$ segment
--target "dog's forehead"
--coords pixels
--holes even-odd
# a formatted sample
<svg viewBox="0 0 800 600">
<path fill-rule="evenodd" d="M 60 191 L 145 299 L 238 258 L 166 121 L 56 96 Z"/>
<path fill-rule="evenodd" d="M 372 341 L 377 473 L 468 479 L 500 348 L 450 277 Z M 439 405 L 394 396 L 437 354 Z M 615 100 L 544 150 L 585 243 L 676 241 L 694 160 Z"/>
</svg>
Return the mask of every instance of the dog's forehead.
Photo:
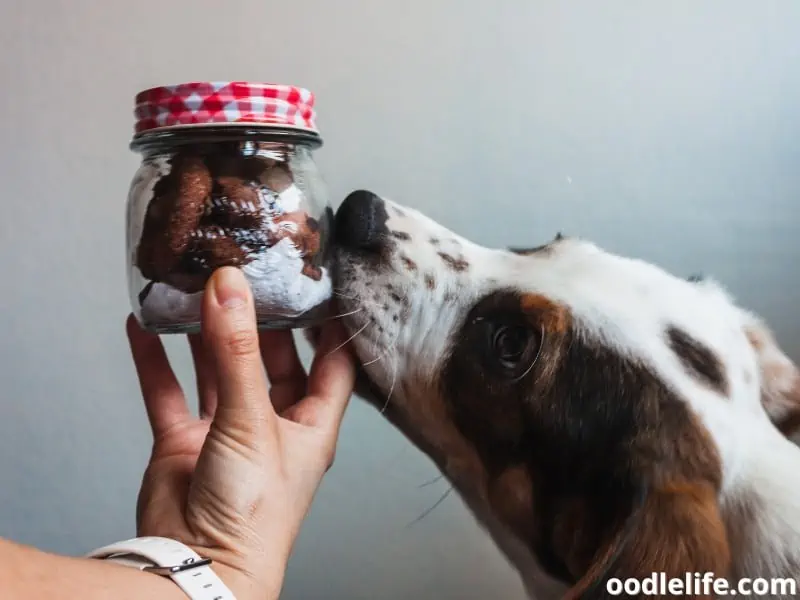
<svg viewBox="0 0 800 600">
<path fill-rule="evenodd" d="M 515 269 L 516 284 L 521 292 L 541 297 L 569 312 L 573 333 L 606 348 L 644 368 L 667 384 L 703 422 L 723 454 L 723 462 L 730 465 L 738 462 L 740 447 L 735 441 L 737 417 L 745 414 L 759 419 L 763 417 L 759 391 L 757 358 L 746 334 L 748 315 L 736 306 L 732 298 L 712 280 L 699 281 L 680 278 L 653 264 L 613 254 L 590 242 L 566 239 L 552 244 L 541 251 L 518 257 L 528 264 Z"/>
<path fill-rule="evenodd" d="M 670 343 L 670 331 L 679 331 L 710 345 L 722 356 L 731 343 L 742 343 L 742 314 L 726 294 L 711 281 L 695 282 L 675 276 L 654 264 L 613 254 L 588 241 L 573 239 L 564 239 L 548 246 L 545 251 L 520 257 L 529 264 L 518 269 L 518 284 L 522 291 L 539 294 L 567 308 L 576 323 L 602 340 L 620 348 L 641 352 L 652 350 L 652 344 Z"/>
<path fill-rule="evenodd" d="M 687 313 L 702 311 L 712 305 L 727 304 L 722 296 L 707 293 L 706 288 L 674 276 L 656 266 L 643 261 L 620 256 L 604 250 L 589 241 L 568 238 L 553 243 L 536 253 L 521 256 L 513 274 L 521 291 L 540 294 L 568 307 L 574 316 L 581 321 L 612 332 L 619 327 L 642 321 L 660 322 L 685 317 Z"/>
<path fill-rule="evenodd" d="M 425 272 L 426 282 L 444 294 L 458 294 L 457 304 L 466 311 L 496 290 L 513 289 L 525 294 L 539 295 L 568 310 L 574 323 L 587 333 L 623 351 L 638 355 L 662 350 L 670 341 L 668 332 L 677 330 L 701 341 L 724 359 L 727 350 L 742 345 L 743 315 L 723 290 L 710 281 L 696 281 L 677 277 L 652 263 L 615 254 L 586 239 L 557 235 L 551 242 L 530 250 L 489 249 L 462 237 L 414 209 L 389 203 L 388 228 L 397 236 L 401 249 L 414 266 Z"/>
<path fill-rule="evenodd" d="M 712 336 L 720 326 L 727 332 L 740 329 L 740 313 L 725 293 L 711 282 L 695 282 L 675 276 L 651 263 L 614 254 L 587 240 L 575 238 L 562 238 L 544 246 L 535 252 L 526 254 L 513 253 L 509 260 L 498 260 L 495 255 L 478 252 L 474 260 L 481 266 L 475 273 L 487 273 L 485 281 L 477 284 L 485 293 L 495 288 L 515 288 L 521 292 L 542 296 L 568 309 L 577 322 L 607 337 L 617 339 L 627 331 L 661 333 L 669 326 L 677 325 L 699 332 L 706 331 Z"/>
</svg>

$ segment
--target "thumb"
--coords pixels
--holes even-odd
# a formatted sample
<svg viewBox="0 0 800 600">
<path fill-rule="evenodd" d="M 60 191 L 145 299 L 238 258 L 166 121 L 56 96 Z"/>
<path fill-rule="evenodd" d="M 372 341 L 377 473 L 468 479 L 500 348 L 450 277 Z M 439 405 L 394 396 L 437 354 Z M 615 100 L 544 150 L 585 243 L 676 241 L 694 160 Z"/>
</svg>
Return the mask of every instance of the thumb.
<svg viewBox="0 0 800 600">
<path fill-rule="evenodd" d="M 238 269 L 230 267 L 217 270 L 208 281 L 203 298 L 202 319 L 202 337 L 217 381 L 217 408 L 192 476 L 185 507 L 187 521 L 204 546 L 234 550 L 244 557 L 254 537 L 255 507 L 262 506 L 264 493 L 263 478 L 265 467 L 275 460 L 271 451 L 276 447 L 276 418 L 269 400 L 267 384 L 260 357 L 254 305 L 249 285 Z"/>
<path fill-rule="evenodd" d="M 202 335 L 216 372 L 218 401 L 215 424 L 224 427 L 230 418 L 236 420 L 230 424 L 242 425 L 242 419 L 255 422 L 274 421 L 276 417 L 270 401 L 267 382 L 261 358 L 253 297 L 248 283 L 241 271 L 234 267 L 225 267 L 216 271 L 209 280 L 204 296 L 202 314 Z"/>
</svg>

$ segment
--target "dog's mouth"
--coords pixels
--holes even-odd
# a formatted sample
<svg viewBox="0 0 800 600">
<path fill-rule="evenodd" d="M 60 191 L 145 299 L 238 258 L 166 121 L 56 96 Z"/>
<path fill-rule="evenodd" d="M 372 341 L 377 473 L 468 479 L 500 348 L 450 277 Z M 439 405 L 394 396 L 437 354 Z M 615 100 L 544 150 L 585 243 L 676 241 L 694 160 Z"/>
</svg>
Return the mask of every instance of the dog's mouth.
<svg viewBox="0 0 800 600">
<path fill-rule="evenodd" d="M 337 211 L 335 230 L 334 316 L 340 318 L 348 335 L 348 342 L 358 359 L 357 393 L 374 404 L 385 405 L 395 386 L 398 375 L 403 330 L 409 319 L 410 307 L 407 284 L 400 271 L 396 268 L 397 241 L 388 227 L 389 216 L 386 202 L 369 192 L 359 191 L 349 195 Z"/>
<path fill-rule="evenodd" d="M 419 212 L 364 191 L 349 194 L 340 206 L 335 217 L 334 233 L 335 262 L 334 285 L 335 305 L 350 338 L 349 343 L 361 363 L 361 392 L 384 409 L 409 401 L 408 393 L 418 396 L 433 385 L 447 355 L 453 332 L 457 330 L 466 308 L 495 285 L 496 269 L 505 267 L 509 255 L 472 244 Z"/>
<path fill-rule="evenodd" d="M 387 374 L 392 367 L 386 364 L 396 364 L 397 358 L 393 353 L 397 351 L 391 342 L 391 337 L 398 333 L 388 331 L 390 323 L 398 323 L 392 320 L 396 313 L 386 316 L 392 310 L 390 302 L 379 301 L 370 289 L 377 285 L 376 279 L 361 262 L 363 257 L 355 256 L 345 249 L 339 249 L 337 253 L 337 266 L 335 280 L 334 316 L 340 318 L 347 335 L 347 343 L 353 350 L 358 362 L 357 367 L 356 394 L 380 408 L 386 405 L 391 383 L 387 383 Z"/>
</svg>

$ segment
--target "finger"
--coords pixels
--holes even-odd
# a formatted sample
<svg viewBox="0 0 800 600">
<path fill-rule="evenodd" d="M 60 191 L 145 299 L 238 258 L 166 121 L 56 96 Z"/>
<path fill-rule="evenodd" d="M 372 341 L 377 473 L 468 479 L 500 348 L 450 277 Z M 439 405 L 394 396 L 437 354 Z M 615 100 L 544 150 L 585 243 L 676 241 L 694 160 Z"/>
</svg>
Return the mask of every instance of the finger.
<svg viewBox="0 0 800 600">
<path fill-rule="evenodd" d="M 354 386 L 355 378 L 355 361 L 349 350 L 341 345 L 347 338 L 340 323 L 330 323 L 323 329 L 322 334 L 308 380 L 308 395 L 291 409 L 293 419 L 306 425 L 320 428 L 333 437 L 337 436 L 341 422 Z"/>
<path fill-rule="evenodd" d="M 134 316 L 130 315 L 125 326 L 146 410 L 153 434 L 156 439 L 174 425 L 191 417 L 181 388 L 171 368 L 163 346 L 158 336 L 147 332 L 140 327 Z"/>
<path fill-rule="evenodd" d="M 223 408 L 226 414 L 239 413 L 257 420 L 274 419 L 274 412 L 270 404 L 267 383 L 261 358 L 252 294 L 248 282 L 236 267 L 226 267 L 216 271 L 210 279 L 204 295 L 202 323 L 204 342 L 215 368 L 217 385 L 217 412 L 215 422 Z"/>
<path fill-rule="evenodd" d="M 270 395 L 275 411 L 279 414 L 303 397 L 306 391 L 307 377 L 304 366 L 300 361 L 292 332 L 288 330 L 270 330 L 260 333 L 260 346 L 262 358 L 270 385 Z"/>
<path fill-rule="evenodd" d="M 197 387 L 200 416 L 204 418 L 212 418 L 215 414 L 217 403 L 217 384 L 214 364 L 205 348 L 201 334 L 189 334 L 188 339 L 193 359 Z"/>
</svg>

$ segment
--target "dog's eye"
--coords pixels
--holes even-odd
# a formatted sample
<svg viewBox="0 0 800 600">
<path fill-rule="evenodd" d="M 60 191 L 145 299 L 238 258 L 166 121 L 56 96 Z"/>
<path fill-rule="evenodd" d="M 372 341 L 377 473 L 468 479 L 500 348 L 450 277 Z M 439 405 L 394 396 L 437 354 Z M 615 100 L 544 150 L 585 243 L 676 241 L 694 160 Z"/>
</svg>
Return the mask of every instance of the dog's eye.
<svg viewBox="0 0 800 600">
<path fill-rule="evenodd" d="M 492 350 L 495 357 L 502 366 L 509 369 L 515 368 L 523 358 L 530 341 L 530 333 L 525 327 L 519 326 L 515 326 L 501 325 L 494 330 L 492 341 Z"/>
<path fill-rule="evenodd" d="M 527 323 L 519 322 L 514 319 L 499 319 L 495 321 L 486 319 L 481 321 L 484 336 L 484 360 L 487 368 L 502 378 L 513 378 L 520 377 L 528 370 L 535 359 L 539 341 L 536 334 Z"/>
</svg>

